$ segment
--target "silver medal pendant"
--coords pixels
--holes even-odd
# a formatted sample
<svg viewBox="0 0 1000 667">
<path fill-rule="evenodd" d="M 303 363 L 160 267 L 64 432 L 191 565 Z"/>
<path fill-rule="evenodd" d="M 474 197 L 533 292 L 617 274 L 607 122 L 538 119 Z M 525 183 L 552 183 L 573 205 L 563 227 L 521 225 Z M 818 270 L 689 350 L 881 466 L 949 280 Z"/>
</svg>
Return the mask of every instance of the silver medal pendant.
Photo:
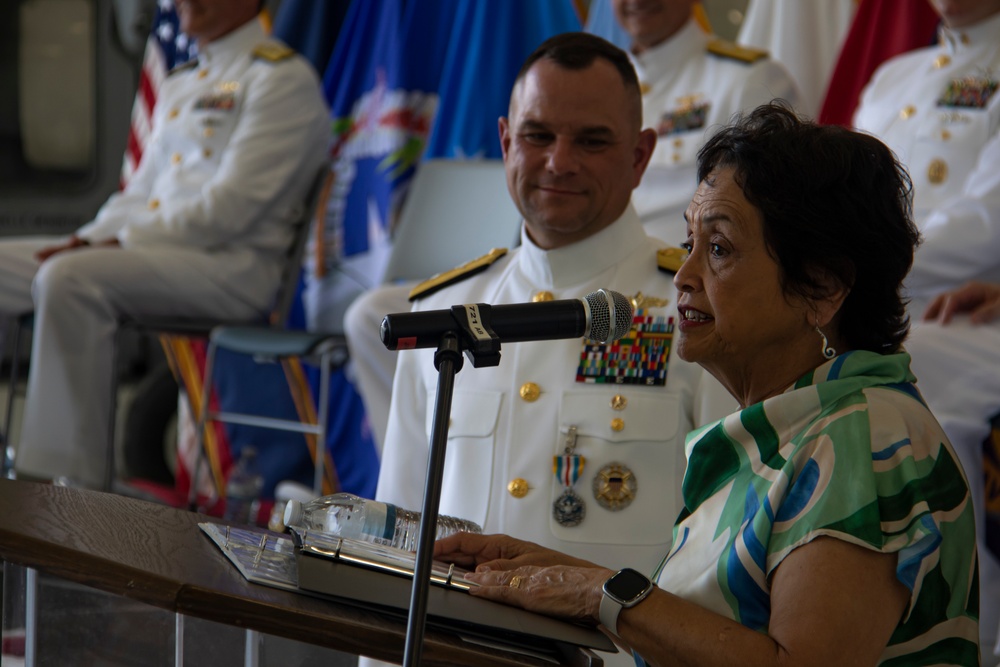
<svg viewBox="0 0 1000 667">
<path fill-rule="evenodd" d="M 579 525 L 585 517 L 586 511 L 586 506 L 583 499 L 570 488 L 568 486 L 561 495 L 556 500 L 553 504 L 553 515 L 556 522 L 565 527 L 573 527 Z"/>
</svg>

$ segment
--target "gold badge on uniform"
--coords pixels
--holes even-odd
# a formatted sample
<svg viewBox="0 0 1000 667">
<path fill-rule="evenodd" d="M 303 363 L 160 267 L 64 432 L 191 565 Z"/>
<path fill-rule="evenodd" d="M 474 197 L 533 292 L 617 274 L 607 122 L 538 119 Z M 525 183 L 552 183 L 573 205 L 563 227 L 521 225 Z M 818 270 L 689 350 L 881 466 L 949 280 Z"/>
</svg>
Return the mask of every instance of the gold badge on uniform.
<svg viewBox="0 0 1000 667">
<path fill-rule="evenodd" d="M 601 506 L 611 511 L 619 511 L 624 509 L 632 503 L 635 497 L 637 489 L 637 482 L 634 474 L 629 468 L 617 462 L 613 462 L 602 467 L 595 476 L 592 483 L 594 497 Z"/>
</svg>

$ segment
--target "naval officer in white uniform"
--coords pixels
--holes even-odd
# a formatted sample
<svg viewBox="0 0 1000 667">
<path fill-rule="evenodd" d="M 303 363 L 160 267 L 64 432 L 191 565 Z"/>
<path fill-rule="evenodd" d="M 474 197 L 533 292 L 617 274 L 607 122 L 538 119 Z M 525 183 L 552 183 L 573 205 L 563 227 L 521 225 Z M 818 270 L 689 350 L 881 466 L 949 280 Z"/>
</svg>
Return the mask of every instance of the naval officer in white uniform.
<svg viewBox="0 0 1000 667">
<path fill-rule="evenodd" d="M 913 182 L 915 220 L 924 237 L 905 285 L 912 300 L 909 309 L 915 325 L 906 344 L 923 396 L 948 435 L 965 468 L 976 509 L 980 568 L 980 631 L 983 665 L 1000 665 L 998 634 L 1000 623 L 1000 560 L 985 544 L 982 444 L 989 433 L 989 419 L 1000 411 L 1000 352 L 996 325 L 973 326 L 965 316 L 947 324 L 919 323 L 929 301 L 940 292 L 957 289 L 968 280 L 1000 281 L 1000 89 L 1000 0 L 931 0 L 942 19 L 938 44 L 892 58 L 877 70 L 864 91 L 853 121 L 857 128 L 877 135 L 893 150 L 908 169 Z"/>
<path fill-rule="evenodd" d="M 417 312 L 477 301 L 496 304 L 579 298 L 602 287 L 624 293 L 638 306 L 631 333 L 619 343 L 600 346 L 576 339 L 503 345 L 499 367 L 466 368 L 457 374 L 439 511 L 478 522 L 486 532 L 506 532 L 602 563 L 622 563 L 651 574 L 666 552 L 681 504 L 680 485 L 685 465 L 684 437 L 693 426 L 728 413 L 736 406 L 729 397 L 712 406 L 701 405 L 702 384 L 716 382 L 697 367 L 678 359 L 671 348 L 676 299 L 671 270 L 682 256 L 646 235 L 629 199 L 653 152 L 655 132 L 642 129 L 639 85 L 626 54 L 601 39 L 584 33 L 569 33 L 548 39 L 527 61 L 513 88 L 508 118 L 499 120 L 500 138 L 510 192 L 524 218 L 520 248 L 482 260 L 488 266 L 478 274 L 462 268 L 442 290 L 432 281 L 414 306 Z M 432 350 L 400 351 L 376 498 L 410 508 L 421 508 L 437 380 Z"/>
<path fill-rule="evenodd" d="M 649 234 L 676 246 L 684 239 L 684 212 L 697 186 L 696 155 L 707 138 L 740 111 L 749 111 L 776 98 L 785 100 L 794 107 L 801 102 L 801 95 L 789 72 L 763 50 L 743 47 L 706 33 L 693 17 L 694 0 L 612 0 L 616 18 L 633 40 L 629 51 L 641 85 L 644 125 L 657 131 L 658 141 L 648 168 L 633 196 L 633 202 Z"/>
<path fill-rule="evenodd" d="M 67 239 L 37 238 L 0 242 L 0 313 L 13 314 L 35 311 L 34 338 L 23 425 L 15 465 L 19 475 L 42 478 L 64 476 L 81 485 L 98 488 L 104 480 L 114 338 L 121 316 L 188 316 L 240 320 L 263 316 L 269 310 L 292 233 L 290 223 L 325 155 L 328 116 L 317 77 L 309 64 L 283 44 L 266 36 L 257 20 L 258 0 L 231 0 L 225 3 L 178 2 L 182 30 L 198 41 L 198 59 L 176 69 L 162 82 L 152 124 L 152 134 L 140 165 L 123 192 L 111 196 L 92 221 Z"/>
</svg>

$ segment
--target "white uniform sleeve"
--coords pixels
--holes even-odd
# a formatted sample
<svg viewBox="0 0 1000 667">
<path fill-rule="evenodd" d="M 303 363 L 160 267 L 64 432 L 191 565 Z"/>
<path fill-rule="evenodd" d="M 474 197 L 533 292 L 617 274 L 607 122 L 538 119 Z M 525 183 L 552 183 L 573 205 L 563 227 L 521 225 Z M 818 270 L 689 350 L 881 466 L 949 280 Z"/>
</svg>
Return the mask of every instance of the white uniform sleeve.
<svg viewBox="0 0 1000 667">
<path fill-rule="evenodd" d="M 326 110 L 315 78 L 302 62 L 262 66 L 261 75 L 249 85 L 237 127 L 225 149 L 218 170 L 202 187 L 201 196 L 178 202 L 162 202 L 153 220 L 138 224 L 126 223 L 119 238 L 125 246 L 170 243 L 187 246 L 216 247 L 233 241 L 252 228 L 268 212 L 267 207 L 292 182 L 303 162 L 302 152 L 317 150 L 317 128 L 322 126 Z"/>
<path fill-rule="evenodd" d="M 428 361 L 423 351 L 404 351 L 399 353 L 393 388 L 388 425 L 382 452 L 381 464 L 376 496 L 378 500 L 392 503 L 404 508 L 418 511 L 422 509 L 429 447 L 425 423 L 428 397 L 421 380 L 420 364 Z"/>
<path fill-rule="evenodd" d="M 913 267 L 906 281 L 907 290 L 914 296 L 929 297 L 940 291 L 958 286 L 970 279 L 997 268 L 1000 259 L 1000 132 L 983 147 L 976 165 L 964 183 L 960 194 L 932 211 L 922 225 L 924 240 L 917 250 Z"/>
</svg>

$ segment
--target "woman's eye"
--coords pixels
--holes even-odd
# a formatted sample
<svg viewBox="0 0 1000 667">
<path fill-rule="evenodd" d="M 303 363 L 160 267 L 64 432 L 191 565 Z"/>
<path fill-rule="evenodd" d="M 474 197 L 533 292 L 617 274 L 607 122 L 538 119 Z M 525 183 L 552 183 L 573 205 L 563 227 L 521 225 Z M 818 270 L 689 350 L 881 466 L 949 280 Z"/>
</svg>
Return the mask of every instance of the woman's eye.
<svg viewBox="0 0 1000 667">
<path fill-rule="evenodd" d="M 710 246 L 711 254 L 716 257 L 721 257 L 726 254 L 724 250 L 721 245 L 712 243 Z"/>
<path fill-rule="evenodd" d="M 681 243 L 680 242 L 680 247 L 685 250 L 689 255 L 692 251 L 693 246 L 692 243 L 686 241 Z"/>
</svg>

